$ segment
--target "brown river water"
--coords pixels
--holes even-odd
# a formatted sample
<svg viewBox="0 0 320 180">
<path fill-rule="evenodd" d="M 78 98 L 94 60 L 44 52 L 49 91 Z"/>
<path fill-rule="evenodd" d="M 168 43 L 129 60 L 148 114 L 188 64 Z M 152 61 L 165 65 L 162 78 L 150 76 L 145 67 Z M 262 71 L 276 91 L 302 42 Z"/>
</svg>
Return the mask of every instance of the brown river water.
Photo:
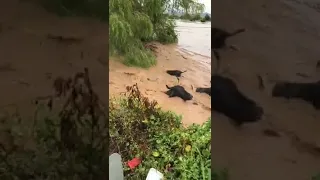
<svg viewBox="0 0 320 180">
<path fill-rule="evenodd" d="M 227 167 L 230 171 L 230 180 L 311 180 L 311 176 L 320 172 L 320 113 L 307 103 L 297 100 L 285 100 L 271 97 L 270 89 L 274 84 L 274 80 L 285 80 L 303 82 L 311 82 L 319 79 L 320 75 L 316 68 L 316 64 L 320 57 L 319 51 L 320 43 L 320 18 L 318 0 L 308 1 L 294 0 L 290 1 L 272 0 L 224 0 L 213 2 L 213 13 L 212 26 L 225 28 L 231 31 L 238 28 L 248 28 L 246 32 L 229 40 L 228 44 L 236 45 L 241 50 L 237 52 L 224 51 L 220 54 L 223 60 L 222 65 L 224 70 L 228 67 L 227 76 L 231 77 L 238 85 L 240 90 L 258 103 L 264 108 L 265 116 L 262 121 L 237 129 L 230 125 L 226 117 L 215 112 L 212 113 L 212 161 L 215 168 Z M 266 91 L 259 91 L 256 74 L 260 74 L 264 78 Z M 278 137 L 267 136 L 262 132 L 267 129 L 271 129 L 279 133 Z M 300 77 L 297 73 L 307 74 L 307 77 Z M 309 3 L 309 7 L 303 3 Z"/>
</svg>

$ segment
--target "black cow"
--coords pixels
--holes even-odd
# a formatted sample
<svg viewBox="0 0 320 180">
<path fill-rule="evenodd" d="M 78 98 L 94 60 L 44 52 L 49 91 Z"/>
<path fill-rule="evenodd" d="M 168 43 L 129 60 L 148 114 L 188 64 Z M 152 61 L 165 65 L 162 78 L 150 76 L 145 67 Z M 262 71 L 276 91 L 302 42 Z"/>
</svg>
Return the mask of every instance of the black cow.
<svg viewBox="0 0 320 180">
<path fill-rule="evenodd" d="M 203 93 L 205 93 L 209 95 L 210 97 L 211 95 L 211 87 L 209 88 L 196 88 L 196 92 Z"/>
<path fill-rule="evenodd" d="M 225 115 L 228 117 L 238 126 L 242 125 L 244 123 L 248 123 L 255 122 L 261 119 L 261 118 L 264 113 L 263 108 L 257 105 L 254 101 L 250 99 L 240 92 L 236 85 L 234 81 L 228 78 L 217 75 L 213 75 L 211 78 L 211 107 L 212 109 Z"/>
<path fill-rule="evenodd" d="M 222 29 L 218 28 L 211 28 L 211 37 L 212 35 L 211 42 L 211 47 L 213 51 L 215 57 L 217 61 L 217 69 L 221 68 L 220 67 L 220 55 L 218 51 L 220 49 L 226 48 L 226 47 L 230 48 L 234 50 L 238 50 L 237 49 L 236 47 L 232 45 L 228 46 L 226 44 L 226 40 L 229 38 L 238 34 L 246 31 L 247 30 L 243 28 L 235 30 L 234 32 L 228 32 Z"/>
<path fill-rule="evenodd" d="M 167 84 L 166 86 L 169 90 L 165 93 L 171 98 L 172 97 L 179 97 L 185 101 L 190 100 L 194 99 L 193 98 L 193 96 L 185 90 L 182 86 L 178 85 L 171 87 L 170 88 Z"/>
<path fill-rule="evenodd" d="M 273 88 L 272 93 L 273 98 L 274 97 L 282 97 L 288 99 L 301 99 L 312 104 L 316 109 L 320 109 L 320 82 L 309 83 L 305 83 L 285 82 L 277 82 Z"/>
</svg>

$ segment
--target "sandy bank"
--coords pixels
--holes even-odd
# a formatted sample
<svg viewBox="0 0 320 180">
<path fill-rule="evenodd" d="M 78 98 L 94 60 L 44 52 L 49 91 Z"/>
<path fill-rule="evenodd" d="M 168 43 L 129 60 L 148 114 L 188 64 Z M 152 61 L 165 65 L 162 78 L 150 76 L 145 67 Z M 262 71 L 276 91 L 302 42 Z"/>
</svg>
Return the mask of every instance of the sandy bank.
<svg viewBox="0 0 320 180">
<path fill-rule="evenodd" d="M 187 54 L 183 54 L 182 52 L 178 52 L 175 45 L 165 45 L 156 44 L 157 48 L 157 65 L 147 70 L 133 67 L 128 67 L 119 62 L 119 59 L 111 57 L 109 63 L 109 88 L 110 96 L 118 96 L 121 92 L 125 92 L 125 87 L 137 83 L 144 95 L 152 99 L 156 100 L 163 109 L 172 111 L 183 116 L 183 121 L 186 125 L 194 123 L 202 123 L 208 119 L 211 115 L 210 106 L 211 108 L 210 95 L 195 93 L 195 87 L 208 87 L 210 84 L 210 66 L 204 64 L 197 61 Z M 187 72 L 183 74 L 184 77 L 180 79 L 180 84 L 189 92 L 194 96 L 194 100 L 186 102 L 179 98 L 169 98 L 162 92 L 167 90 L 166 84 L 170 86 L 175 85 L 178 83 L 176 78 L 165 73 L 165 71 L 170 69 L 187 70 Z"/>
</svg>

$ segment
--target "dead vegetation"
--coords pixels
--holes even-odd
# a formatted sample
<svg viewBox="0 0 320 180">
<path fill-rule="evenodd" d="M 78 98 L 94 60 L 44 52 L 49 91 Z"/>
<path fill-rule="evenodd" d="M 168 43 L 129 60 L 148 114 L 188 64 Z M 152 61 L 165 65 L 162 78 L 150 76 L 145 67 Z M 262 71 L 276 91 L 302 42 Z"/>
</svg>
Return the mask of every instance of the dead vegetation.
<svg viewBox="0 0 320 180">
<path fill-rule="evenodd" d="M 126 87 L 127 91 L 125 95 L 127 98 L 125 102 L 130 110 L 131 113 L 124 116 L 125 114 L 117 112 L 120 110 L 117 101 L 110 101 L 109 111 L 110 115 L 110 127 L 111 131 L 117 131 L 110 134 L 110 146 L 109 153 L 111 154 L 115 152 L 122 154 L 123 157 L 130 157 L 135 152 L 127 152 L 126 143 L 131 144 L 136 143 L 144 150 L 147 145 L 145 140 L 148 139 L 148 132 L 146 124 L 143 120 L 147 119 L 151 116 L 159 116 L 158 110 L 156 107 L 158 102 L 152 101 L 142 95 L 136 83 L 135 85 Z M 129 119 L 121 119 L 126 116 Z M 113 137 L 111 136 L 115 134 L 119 134 Z M 128 141 L 128 136 L 131 142 Z M 136 111 L 138 113 L 132 113 Z M 126 139 L 126 141 L 122 140 Z"/>
<path fill-rule="evenodd" d="M 77 37 L 66 36 L 58 35 L 48 34 L 47 37 L 49 39 L 54 40 L 60 43 L 68 43 L 66 44 L 80 43 L 85 39 Z"/>
<path fill-rule="evenodd" d="M 156 54 L 157 52 L 158 54 L 158 48 L 156 44 L 154 43 L 145 43 L 144 46 L 144 48 L 148 49 Z"/>
</svg>

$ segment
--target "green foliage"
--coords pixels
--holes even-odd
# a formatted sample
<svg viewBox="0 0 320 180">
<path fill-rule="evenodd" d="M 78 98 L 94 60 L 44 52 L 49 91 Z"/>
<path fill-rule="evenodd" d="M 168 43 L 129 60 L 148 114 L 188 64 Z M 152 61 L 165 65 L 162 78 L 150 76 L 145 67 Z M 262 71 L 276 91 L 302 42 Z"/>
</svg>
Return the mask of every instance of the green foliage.
<svg viewBox="0 0 320 180">
<path fill-rule="evenodd" d="M 110 0 L 110 4 L 109 8 L 110 14 L 109 26 L 110 30 L 110 35 L 109 40 L 112 51 L 124 56 L 124 64 L 132 66 L 137 66 L 147 68 L 156 64 L 155 56 L 148 50 L 144 48 L 143 43 L 153 41 L 159 41 L 163 43 L 173 43 L 177 42 L 177 36 L 174 30 L 175 26 L 174 22 L 170 20 L 168 16 L 164 14 L 165 8 L 168 2 L 165 0 L 149 0 L 145 1 L 131 0 Z"/>
<path fill-rule="evenodd" d="M 169 18 L 172 19 L 180 19 L 180 16 L 176 15 L 169 15 Z"/>
<path fill-rule="evenodd" d="M 202 19 L 200 15 L 201 14 L 196 14 L 192 16 L 191 15 L 190 21 L 200 21 Z"/>
<path fill-rule="evenodd" d="M 168 20 L 162 23 L 159 23 L 155 25 L 155 29 L 156 35 L 158 41 L 165 44 L 168 43 L 174 43 L 176 42 L 178 38 L 176 33 L 174 29 L 175 25 L 175 21 L 171 19 L 168 19 Z"/>
<path fill-rule="evenodd" d="M 110 15 L 109 24 L 109 33 L 113 35 L 110 35 L 109 40 L 109 41 L 113 43 L 110 46 L 115 48 L 119 53 L 124 53 L 128 51 L 129 49 L 130 48 L 125 45 L 131 42 L 134 36 L 129 22 L 122 20 L 124 19 L 123 16 L 121 16 L 117 14 L 112 14 Z"/>
<path fill-rule="evenodd" d="M 104 21 L 108 21 L 109 17 L 108 5 L 108 1 L 104 0 L 39 0 L 42 4 L 48 11 L 57 13 L 58 15 L 63 16 L 85 16 L 92 17 L 100 19 Z"/>
<path fill-rule="evenodd" d="M 185 20 L 195 21 L 199 21 L 204 22 L 211 21 L 211 17 L 207 14 L 202 18 L 200 14 L 195 14 L 191 15 L 189 14 L 185 14 L 180 17 L 175 17 L 173 18 L 180 19 L 178 18 Z"/>
<path fill-rule="evenodd" d="M 125 57 L 124 64 L 128 66 L 134 66 L 139 65 L 139 67 L 146 68 L 150 67 L 156 64 L 156 60 L 155 57 L 151 51 L 146 49 L 139 48 L 134 46 L 127 53 Z"/>
<path fill-rule="evenodd" d="M 197 2 L 197 0 L 178 0 L 178 3 L 180 6 L 184 11 L 185 15 L 191 14 L 195 15 L 196 14 L 200 14 L 204 12 L 205 6 L 204 4 Z"/>
<path fill-rule="evenodd" d="M 203 22 L 211 21 L 211 17 L 207 14 L 202 18 L 201 19 L 200 21 Z"/>
<path fill-rule="evenodd" d="M 211 21 L 211 18 L 207 13 L 204 18 L 205 21 Z"/>
<path fill-rule="evenodd" d="M 109 112 L 110 146 L 110 153 L 116 152 L 122 155 L 123 161 L 128 161 L 135 157 L 141 158 L 142 162 L 135 170 L 129 170 L 125 164 L 125 175 L 126 179 L 145 179 L 150 168 L 156 168 L 165 175 L 166 179 L 197 180 L 201 179 L 205 180 L 209 180 L 212 176 L 219 179 L 220 175 L 215 173 L 211 173 L 211 119 L 202 125 L 193 125 L 187 128 L 182 127 L 181 117 L 171 112 L 165 112 L 160 109 L 155 101 L 150 102 L 147 98 L 141 96 L 137 86 L 128 87 L 129 93 L 125 98 L 110 100 Z"/>
</svg>

